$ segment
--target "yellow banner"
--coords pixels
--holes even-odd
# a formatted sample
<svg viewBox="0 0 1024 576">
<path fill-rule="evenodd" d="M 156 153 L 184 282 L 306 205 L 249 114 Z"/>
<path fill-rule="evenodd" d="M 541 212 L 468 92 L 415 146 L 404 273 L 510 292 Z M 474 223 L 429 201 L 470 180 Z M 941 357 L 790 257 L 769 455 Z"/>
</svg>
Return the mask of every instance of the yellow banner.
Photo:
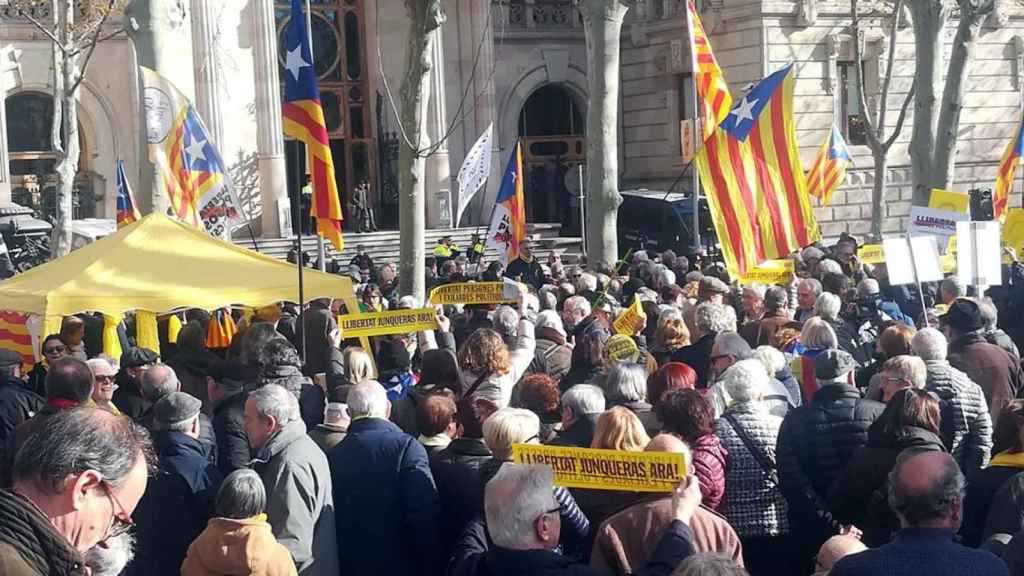
<svg viewBox="0 0 1024 576">
<path fill-rule="evenodd" d="M 360 314 L 344 315 L 338 317 L 338 323 L 343 338 L 354 338 L 395 334 L 402 334 L 434 329 L 438 327 L 436 319 L 436 311 L 431 308 L 400 310 Z"/>
<path fill-rule="evenodd" d="M 1024 256 L 1024 209 L 1010 209 L 1006 216 L 1002 234 L 1004 245 L 1015 249 L 1019 258 Z"/>
<path fill-rule="evenodd" d="M 617 334 L 621 334 L 629 336 L 633 336 L 646 325 L 646 317 L 643 311 L 641 302 L 639 297 L 635 297 L 632 305 L 623 312 L 613 323 L 613 328 Z"/>
<path fill-rule="evenodd" d="M 778 259 L 776 260 L 768 260 L 748 272 L 741 280 L 741 284 L 758 283 L 768 285 L 776 284 L 783 285 L 788 284 L 792 279 L 794 273 L 795 267 L 793 260 L 787 259 Z"/>
<path fill-rule="evenodd" d="M 936 188 L 931 190 L 928 207 L 935 209 L 968 214 L 969 210 L 970 196 L 966 193 L 958 192 Z"/>
<path fill-rule="evenodd" d="M 525 464 L 543 464 L 551 467 L 555 474 L 555 484 L 563 487 L 646 492 L 671 492 L 686 475 L 685 463 L 682 454 L 659 452 L 633 452 L 585 448 L 576 448 L 527 444 L 517 444 L 513 446 L 514 462 Z"/>
<path fill-rule="evenodd" d="M 475 283 L 461 283 L 449 284 L 437 287 L 430 291 L 429 303 L 446 305 L 455 304 L 485 304 L 512 303 L 516 301 L 515 296 L 507 297 L 504 289 L 506 284 L 502 282 L 479 282 Z"/>
<path fill-rule="evenodd" d="M 885 263 L 884 247 L 880 244 L 869 244 L 859 247 L 857 254 L 858 258 L 862 263 L 871 264 L 878 264 Z"/>
</svg>

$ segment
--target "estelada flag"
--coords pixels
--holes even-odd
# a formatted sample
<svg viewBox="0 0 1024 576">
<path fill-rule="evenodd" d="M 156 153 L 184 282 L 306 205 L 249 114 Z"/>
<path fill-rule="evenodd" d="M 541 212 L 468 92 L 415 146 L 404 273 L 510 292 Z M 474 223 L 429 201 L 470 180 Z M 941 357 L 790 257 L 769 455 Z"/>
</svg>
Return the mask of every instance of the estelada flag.
<svg viewBox="0 0 1024 576">
<path fill-rule="evenodd" d="M 847 168 L 853 163 L 845 141 L 837 128 L 834 124 L 831 130 L 821 147 L 811 169 L 807 174 L 808 194 L 819 198 L 822 206 L 828 205 L 833 194 L 844 182 Z"/>
<path fill-rule="evenodd" d="M 337 251 L 344 248 L 341 225 L 343 217 L 335 175 L 334 163 L 309 43 L 309 31 L 301 0 L 291 0 L 291 17 L 285 29 L 285 62 L 284 66 L 285 100 L 283 107 L 283 126 L 285 134 L 303 142 L 306 146 L 308 167 L 313 189 L 311 214 L 316 220 L 319 234 L 330 241 Z"/>
<path fill-rule="evenodd" d="M 237 331 L 237 329 L 232 317 L 230 310 L 217 310 L 211 317 L 208 328 L 206 342 L 206 347 L 212 349 L 229 348 Z"/>
<path fill-rule="evenodd" d="M 694 80 L 701 104 L 700 117 L 703 128 L 703 140 L 709 138 L 717 127 L 727 116 L 732 105 L 732 98 L 720 67 L 712 51 L 710 42 L 702 23 L 693 0 L 687 0 L 688 29 L 691 42 L 692 68 L 695 72 Z"/>
<path fill-rule="evenodd" d="M 119 158 L 116 163 L 116 187 L 117 191 L 116 206 L 117 210 L 116 217 L 116 223 L 118 228 L 134 222 L 142 218 L 134 200 L 133 194 L 125 173 L 123 161 Z"/>
<path fill-rule="evenodd" d="M 728 270 L 734 278 L 742 278 L 746 272 L 766 260 L 783 258 L 821 238 L 810 203 L 796 139 L 793 112 L 793 85 L 792 64 L 762 80 L 739 102 L 698 152 L 696 162 Z"/>
<path fill-rule="evenodd" d="M 21 355 L 23 372 L 30 370 L 35 362 L 31 333 L 28 327 L 28 316 L 16 312 L 0 310 L 0 348 L 8 349 Z"/>
<path fill-rule="evenodd" d="M 506 264 L 519 257 L 519 246 L 526 236 L 526 227 L 521 144 L 517 141 L 510 156 L 496 200 L 496 204 L 493 210 L 487 235 L 487 246 L 496 250 L 502 263 Z"/>
<path fill-rule="evenodd" d="M 1024 151 L 1024 117 L 1018 123 L 1012 139 L 1005 150 L 999 165 L 993 198 L 993 206 L 994 220 L 1004 221 L 1007 210 L 1008 202 L 1014 179 L 1015 171 Z"/>
</svg>

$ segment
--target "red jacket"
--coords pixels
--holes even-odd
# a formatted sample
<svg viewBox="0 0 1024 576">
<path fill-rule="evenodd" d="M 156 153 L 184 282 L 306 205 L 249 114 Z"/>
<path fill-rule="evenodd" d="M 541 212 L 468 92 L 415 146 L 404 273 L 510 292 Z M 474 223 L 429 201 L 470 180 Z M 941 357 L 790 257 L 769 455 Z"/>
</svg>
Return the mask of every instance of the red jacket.
<svg viewBox="0 0 1024 576">
<path fill-rule="evenodd" d="M 712 433 L 699 438 L 690 445 L 692 455 L 694 472 L 698 478 L 702 495 L 702 504 L 713 510 L 717 510 L 721 503 L 725 492 L 725 474 L 728 452 L 716 435 Z"/>
</svg>

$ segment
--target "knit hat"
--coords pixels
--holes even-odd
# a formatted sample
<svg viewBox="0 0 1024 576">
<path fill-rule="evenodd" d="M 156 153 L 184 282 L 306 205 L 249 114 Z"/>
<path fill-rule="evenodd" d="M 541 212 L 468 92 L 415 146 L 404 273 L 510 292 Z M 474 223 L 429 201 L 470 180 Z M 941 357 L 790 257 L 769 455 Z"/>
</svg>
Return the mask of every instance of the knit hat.
<svg viewBox="0 0 1024 576">
<path fill-rule="evenodd" d="M 610 337 L 605 344 L 605 348 L 609 359 L 615 362 L 629 362 L 634 363 L 638 361 L 640 353 L 638 346 L 631 337 L 621 334 L 617 334 Z"/>
<path fill-rule="evenodd" d="M 381 372 L 385 372 L 393 370 L 407 370 L 411 365 L 411 359 L 409 353 L 404 344 L 399 340 L 384 340 L 381 344 L 379 349 L 377 358 Z"/>
<path fill-rule="evenodd" d="M 945 324 L 960 332 L 970 332 L 982 329 L 984 326 L 984 321 L 979 306 L 974 300 L 963 298 L 958 298 L 951 303 L 948 310 L 944 315 L 940 317 L 940 321 Z"/>
<path fill-rule="evenodd" d="M 856 369 L 856 362 L 850 354 L 841 350 L 828 349 L 816 356 L 814 360 L 814 374 L 816 379 L 823 381 L 832 381 L 841 379 L 851 372 Z"/>
<path fill-rule="evenodd" d="M 198 415 L 202 406 L 202 402 L 196 398 L 184 392 L 174 392 L 158 400 L 153 408 L 154 422 L 165 425 L 171 425 L 187 421 Z"/>
<path fill-rule="evenodd" d="M 133 347 L 122 353 L 120 359 L 120 366 L 123 368 L 135 368 L 157 362 L 159 355 L 155 352 L 149 349 L 140 347 Z"/>
</svg>

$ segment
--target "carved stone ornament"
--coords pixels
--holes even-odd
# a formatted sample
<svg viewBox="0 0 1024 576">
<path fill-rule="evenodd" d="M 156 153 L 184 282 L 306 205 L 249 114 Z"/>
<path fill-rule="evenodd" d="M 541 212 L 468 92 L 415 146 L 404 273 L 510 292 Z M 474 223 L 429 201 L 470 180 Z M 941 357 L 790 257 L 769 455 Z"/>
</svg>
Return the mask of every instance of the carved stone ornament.
<svg viewBox="0 0 1024 576">
<path fill-rule="evenodd" d="M 801 0 L 797 6 L 797 25 L 801 27 L 807 27 L 815 25 L 817 20 L 817 6 L 816 0 Z"/>
<path fill-rule="evenodd" d="M 992 10 L 986 19 L 985 26 L 990 29 L 999 29 L 1003 27 L 1009 22 L 1010 14 L 1009 3 L 1005 0 L 994 0 Z"/>
</svg>

